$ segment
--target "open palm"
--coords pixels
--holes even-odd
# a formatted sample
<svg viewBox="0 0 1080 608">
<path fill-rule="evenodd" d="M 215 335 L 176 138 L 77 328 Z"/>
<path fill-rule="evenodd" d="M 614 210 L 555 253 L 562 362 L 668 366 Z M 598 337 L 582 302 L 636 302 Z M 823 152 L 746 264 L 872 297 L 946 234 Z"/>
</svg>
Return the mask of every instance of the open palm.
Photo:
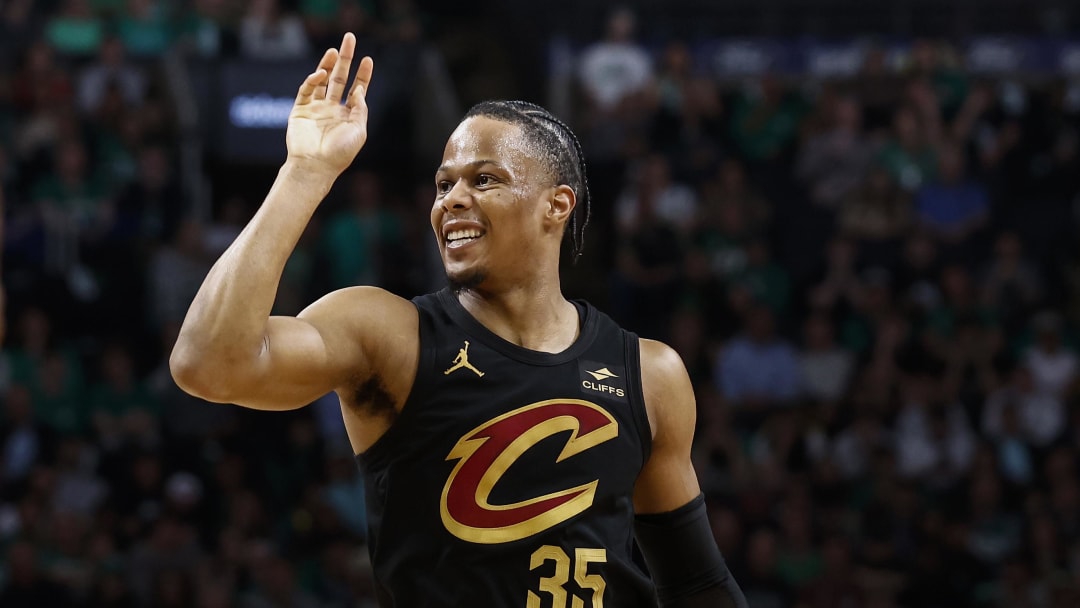
<svg viewBox="0 0 1080 608">
<path fill-rule="evenodd" d="M 373 62 L 369 56 L 361 60 L 352 87 L 346 96 L 347 82 L 356 41 L 352 33 L 347 33 L 344 38 L 340 49 L 328 49 L 314 72 L 307 77 L 301 86 L 289 117 L 286 139 L 289 157 L 313 163 L 337 174 L 349 166 L 365 142 L 367 135 L 367 110 L 365 95 L 372 76 Z M 345 103 L 341 103 L 345 95 Z"/>
</svg>

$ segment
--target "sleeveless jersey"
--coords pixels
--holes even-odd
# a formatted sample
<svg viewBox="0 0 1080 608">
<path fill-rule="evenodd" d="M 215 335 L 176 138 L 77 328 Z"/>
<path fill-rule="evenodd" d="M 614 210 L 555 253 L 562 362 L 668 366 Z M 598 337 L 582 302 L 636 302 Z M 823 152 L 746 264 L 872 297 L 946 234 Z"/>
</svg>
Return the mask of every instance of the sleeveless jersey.
<svg viewBox="0 0 1080 608">
<path fill-rule="evenodd" d="M 501 339 L 471 316 L 448 289 L 413 299 L 420 319 L 420 357 L 413 389 L 393 426 L 369 449 L 357 457 L 365 478 L 370 550 L 379 602 L 382 607 L 607 608 L 656 607 L 655 589 L 634 556 L 632 490 L 648 454 L 651 437 L 641 389 L 638 338 L 586 303 L 575 301 L 581 320 L 579 339 L 557 355 L 528 350 Z"/>
</svg>

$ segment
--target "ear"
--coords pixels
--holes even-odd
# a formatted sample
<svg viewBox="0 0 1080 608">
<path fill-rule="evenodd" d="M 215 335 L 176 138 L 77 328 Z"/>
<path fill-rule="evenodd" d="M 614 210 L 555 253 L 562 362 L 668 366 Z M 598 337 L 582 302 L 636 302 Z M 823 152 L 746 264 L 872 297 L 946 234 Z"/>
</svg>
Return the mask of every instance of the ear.
<svg viewBox="0 0 1080 608">
<path fill-rule="evenodd" d="M 572 188 L 567 185 L 559 185 L 554 188 L 553 192 L 548 204 L 547 217 L 554 223 L 561 226 L 567 223 L 576 205 L 576 196 Z"/>
</svg>

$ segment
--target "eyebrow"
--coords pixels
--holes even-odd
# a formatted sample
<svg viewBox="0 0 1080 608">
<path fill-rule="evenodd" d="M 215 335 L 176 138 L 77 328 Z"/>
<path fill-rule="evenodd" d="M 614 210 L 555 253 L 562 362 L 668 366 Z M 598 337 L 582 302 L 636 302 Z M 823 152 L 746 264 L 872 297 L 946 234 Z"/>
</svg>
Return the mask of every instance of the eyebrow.
<svg viewBox="0 0 1080 608">
<path fill-rule="evenodd" d="M 492 165 L 500 169 L 506 170 L 498 161 L 488 159 L 475 160 L 464 165 L 467 168 L 477 168 L 484 165 Z M 442 165 L 437 168 L 436 173 L 446 171 L 451 168 L 447 165 Z"/>
</svg>

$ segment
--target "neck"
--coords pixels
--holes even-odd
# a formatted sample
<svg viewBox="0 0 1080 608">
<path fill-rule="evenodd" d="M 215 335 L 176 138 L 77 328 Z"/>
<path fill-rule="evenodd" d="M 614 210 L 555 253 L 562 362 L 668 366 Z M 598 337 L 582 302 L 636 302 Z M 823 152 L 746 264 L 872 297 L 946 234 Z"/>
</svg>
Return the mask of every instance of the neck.
<svg viewBox="0 0 1080 608">
<path fill-rule="evenodd" d="M 502 339 L 524 348 L 541 352 L 558 353 L 572 345 L 579 335 L 580 325 L 576 308 L 562 296 L 560 283 L 557 272 L 549 274 L 554 279 L 524 282 L 508 289 L 490 290 L 482 286 L 462 291 L 457 296 L 459 301 L 467 311 L 483 325 Z"/>
</svg>

